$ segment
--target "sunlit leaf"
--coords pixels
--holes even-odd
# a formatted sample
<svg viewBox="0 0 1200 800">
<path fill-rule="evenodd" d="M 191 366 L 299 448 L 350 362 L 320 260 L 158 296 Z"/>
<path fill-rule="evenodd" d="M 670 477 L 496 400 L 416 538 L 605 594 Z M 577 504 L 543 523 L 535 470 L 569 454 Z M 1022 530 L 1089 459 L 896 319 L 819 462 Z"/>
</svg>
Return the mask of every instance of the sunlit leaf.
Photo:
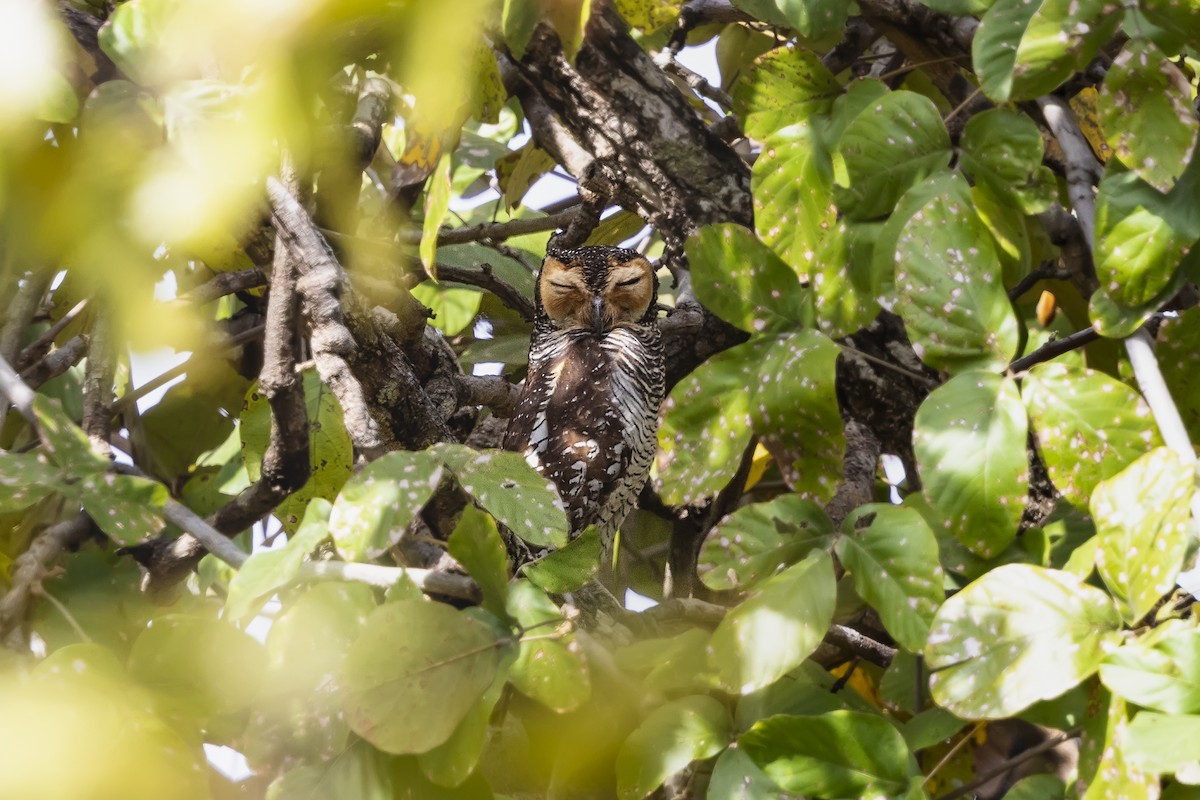
<svg viewBox="0 0 1200 800">
<path fill-rule="evenodd" d="M 965 719 L 994 719 L 1014 715 L 1037 701 L 1054 697 L 1069 689 L 1096 671 L 1121 624 L 1116 606 L 1105 593 L 1064 572 L 1019 564 L 997 567 L 944 602 L 934 619 L 925 650 L 933 698 L 938 704 Z"/>
<path fill-rule="evenodd" d="M 1185 768 L 1190 768 L 1194 771 L 1196 763 L 1200 761 L 1200 715 L 1165 714 L 1149 711 L 1142 711 L 1135 716 L 1125 732 L 1122 751 L 1129 764 L 1151 773 L 1173 773 Z"/>
<path fill-rule="evenodd" d="M 422 753 L 446 741 L 491 683 L 496 673 L 500 644 L 491 628 L 448 606 L 425 601 L 407 600 L 381 605 L 368 618 L 357 641 L 353 645 L 342 667 L 343 706 L 350 728 L 377 747 L 389 753 Z"/>
<path fill-rule="evenodd" d="M 1173 589 L 1189 543 L 1189 504 L 1196 489 L 1194 471 L 1172 450 L 1161 446 L 1139 458 L 1116 475 L 1097 484 L 1091 496 L 1090 508 L 1097 530 L 1096 566 L 1107 587 L 1122 610 L 1127 622 L 1135 623 L 1147 614 L 1159 600 Z"/>
<path fill-rule="evenodd" d="M 50 466 L 44 456 L 39 454 L 0 453 L 0 514 L 23 510 L 55 491 L 61 482 L 60 472 Z"/>
<path fill-rule="evenodd" d="M 763 140 L 781 128 L 802 121 L 815 114 L 826 113 L 842 89 L 816 54 L 802 49 L 788 47 L 773 50 L 760 58 L 745 74 L 733 89 L 734 108 L 747 135 Z"/>
<path fill-rule="evenodd" d="M 283 547 L 254 553 L 236 573 L 229 586 L 225 609 L 227 616 L 233 620 L 240 620 L 254 611 L 270 593 L 291 581 L 297 573 L 304 559 L 323 540 L 329 536 L 329 520 L 332 508 L 329 502 L 321 498 L 314 498 L 307 508 L 304 519 L 295 534 L 291 536 Z"/>
<path fill-rule="evenodd" d="M 1135 38 L 1126 43 L 1107 72 L 1099 97 L 1099 109 L 1103 127 L 1108 133 L 1108 142 L 1118 157 L 1140 177 L 1161 192 L 1169 192 L 1192 157 L 1200 124 L 1191 103 L 1192 89 L 1185 74 L 1153 44 L 1143 39 Z"/>
<path fill-rule="evenodd" d="M 713 634 L 710 649 L 710 662 L 717 670 L 722 683 L 729 691 L 746 694 L 768 686 L 796 667 L 814 651 L 823 638 L 832 619 L 835 591 L 832 560 L 825 551 L 816 551 L 799 563 L 760 583 L 747 599 L 728 613 Z"/>
<path fill-rule="evenodd" d="M 1038 444 L 1039 451 L 1055 486 L 1071 502 L 1080 505 L 1087 503 L 1097 483 L 1116 474 L 1141 455 L 1160 445 L 1161 440 L 1147 405 L 1135 391 L 1101 373 L 1071 368 L 1060 364 L 1047 363 L 1035 366 L 1023 382 L 1022 394 Z"/>
<path fill-rule="evenodd" d="M 838 208 L 852 219 L 866 220 L 885 216 L 891 212 L 900 198 L 907 190 L 946 165 L 950 157 L 950 141 L 939 112 L 930 99 L 913 92 L 897 91 L 885 95 L 857 115 L 841 136 L 838 149 L 845 161 L 850 183 L 848 189 L 838 193 Z"/>
<path fill-rule="evenodd" d="M 837 219 L 837 210 L 832 203 L 833 174 L 830 155 L 823 141 L 808 122 L 801 122 L 772 133 L 752 167 L 751 189 L 754 202 L 755 228 L 760 239 L 769 246 L 801 277 L 812 274 L 817 247 L 829 234 Z"/>
<path fill-rule="evenodd" d="M 972 117 L 965 126 L 960 144 L 962 168 L 978 181 L 982 180 L 1001 196 L 1015 199 L 1026 214 L 1033 214 L 1044 210 L 1056 199 L 1056 189 L 1052 173 L 1042 163 L 1044 148 L 1042 137 L 1034 123 L 1026 116 L 1003 109 L 990 109 Z"/>
<path fill-rule="evenodd" d="M 297 766 L 272 781 L 266 792 L 265 800 L 334 800 L 351 797 L 361 800 L 391 800 L 394 796 L 385 755 L 371 747 L 360 739 L 326 763 Z"/>
<path fill-rule="evenodd" d="M 1169 620 L 1161 626 L 1128 642 L 1106 657 L 1100 668 L 1100 677 L 1105 686 L 1131 703 L 1167 713 L 1184 714 L 1200 712 L 1200 631 L 1192 621 Z"/>
<path fill-rule="evenodd" d="M 668 778 L 695 760 L 705 759 L 718 753 L 728 744 L 731 734 L 731 722 L 727 709 L 709 696 L 689 696 L 663 704 L 656 708 L 623 743 L 616 760 L 617 793 L 622 800 L 640 800 L 663 783 Z"/>
<path fill-rule="evenodd" d="M 935 611 L 944 598 L 943 577 L 938 561 L 936 538 L 917 512 L 901 507 L 878 503 L 861 506 L 848 516 L 836 544 L 836 554 L 848 572 L 853 576 L 857 593 L 878 612 L 885 628 L 899 644 L 916 654 L 923 649 Z"/>
<path fill-rule="evenodd" d="M 565 712 L 577 708 L 591 695 L 591 683 L 585 661 L 577 643 L 559 636 L 565 621 L 560 610 L 540 589 L 525 581 L 517 581 L 511 588 L 507 603 L 508 612 L 524 629 L 517 658 L 508 677 L 514 688 L 554 711 Z"/>
<path fill-rule="evenodd" d="M 436 263 L 437 236 L 448 211 L 451 191 L 451 157 L 448 153 L 442 156 L 432 174 L 426 192 L 422 233 L 419 249 L 420 258 L 427 274 L 437 280 Z"/>
<path fill-rule="evenodd" d="M 598 531 L 593 527 L 589 527 L 564 547 L 552 551 L 543 557 L 522 567 L 522 572 L 533 584 L 550 593 L 561 594 L 578 589 L 597 572 L 601 553 L 601 541 Z"/>
<path fill-rule="evenodd" d="M 963 372 L 933 391 L 919 407 L 914 423 L 913 445 L 926 497 L 943 518 L 948 529 L 973 552 L 988 559 L 1003 551 L 1014 540 L 1024 509 L 1029 480 L 1026 450 L 1027 418 L 1014 380 L 989 372 Z"/>
</svg>

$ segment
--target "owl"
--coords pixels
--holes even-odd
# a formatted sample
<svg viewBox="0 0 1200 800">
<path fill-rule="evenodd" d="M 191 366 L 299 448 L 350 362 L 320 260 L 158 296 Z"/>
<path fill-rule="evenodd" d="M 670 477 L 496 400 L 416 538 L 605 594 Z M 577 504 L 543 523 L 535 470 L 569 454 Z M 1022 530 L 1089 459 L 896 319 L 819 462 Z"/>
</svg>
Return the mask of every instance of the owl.
<svg viewBox="0 0 1200 800">
<path fill-rule="evenodd" d="M 504 448 L 522 453 L 527 462 L 555 484 L 566 508 L 572 537 L 594 523 L 603 542 L 602 557 L 610 563 L 614 533 L 635 504 L 646 479 L 656 447 L 657 418 L 664 391 L 664 366 L 661 336 L 657 320 L 657 277 L 651 264 L 635 251 L 610 247 L 588 246 L 575 249 L 549 249 L 535 285 L 535 319 L 529 354 L 529 371 L 504 440 Z"/>
</svg>

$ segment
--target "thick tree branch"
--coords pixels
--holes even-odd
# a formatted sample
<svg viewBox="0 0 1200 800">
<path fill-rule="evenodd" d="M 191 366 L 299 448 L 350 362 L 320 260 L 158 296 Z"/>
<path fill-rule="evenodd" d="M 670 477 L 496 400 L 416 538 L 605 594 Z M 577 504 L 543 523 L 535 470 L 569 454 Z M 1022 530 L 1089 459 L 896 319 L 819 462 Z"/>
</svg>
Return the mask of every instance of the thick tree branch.
<svg viewBox="0 0 1200 800">
<path fill-rule="evenodd" d="M 439 279 L 477 287 L 490 291 L 507 307 L 513 310 L 526 322 L 532 322 L 534 317 L 534 306 L 531 299 L 496 276 L 491 264 L 483 263 L 478 270 L 439 264 L 437 268 Z"/>
<path fill-rule="evenodd" d="M 518 236 L 547 231 L 551 231 L 569 224 L 574 217 L 574 209 L 538 217 L 515 219 L 505 222 L 493 222 L 455 228 L 444 228 L 438 232 L 438 246 L 454 245 L 487 240 L 501 241 Z M 411 230 L 403 232 L 402 239 L 409 244 L 418 244 L 421 238 L 420 231 Z"/>
<path fill-rule="evenodd" d="M 39 387 L 48 381 L 64 373 L 76 364 L 88 353 L 88 336 L 78 335 L 67 341 L 60 347 L 56 348 L 34 363 L 22 370 L 21 376 L 33 389 Z"/>
</svg>

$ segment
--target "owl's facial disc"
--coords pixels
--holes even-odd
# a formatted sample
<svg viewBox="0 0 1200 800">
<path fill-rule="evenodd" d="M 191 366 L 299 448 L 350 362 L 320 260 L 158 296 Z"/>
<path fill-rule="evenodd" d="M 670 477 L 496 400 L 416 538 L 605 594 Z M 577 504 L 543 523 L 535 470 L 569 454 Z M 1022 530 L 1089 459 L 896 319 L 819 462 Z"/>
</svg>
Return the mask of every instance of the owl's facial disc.
<svg viewBox="0 0 1200 800">
<path fill-rule="evenodd" d="M 612 255 L 604 265 L 594 264 L 588 267 L 576 260 L 565 262 L 549 255 L 544 261 L 539 278 L 539 291 L 543 309 L 558 327 L 565 329 L 587 329 L 600 336 L 616 327 L 639 324 L 645 316 L 654 295 L 654 269 L 646 259 L 639 257 L 626 260 Z"/>
<path fill-rule="evenodd" d="M 591 298 L 593 294 L 586 282 L 582 270 L 575 268 L 553 257 L 547 257 L 543 265 L 539 279 L 539 291 L 543 308 L 548 316 L 561 328 L 567 329 L 591 327 Z"/>
<path fill-rule="evenodd" d="M 603 294 L 607 327 L 612 328 L 624 324 L 637 324 L 645 317 L 654 296 L 654 274 L 653 267 L 646 259 L 640 257 L 625 261 L 612 261 Z"/>
</svg>

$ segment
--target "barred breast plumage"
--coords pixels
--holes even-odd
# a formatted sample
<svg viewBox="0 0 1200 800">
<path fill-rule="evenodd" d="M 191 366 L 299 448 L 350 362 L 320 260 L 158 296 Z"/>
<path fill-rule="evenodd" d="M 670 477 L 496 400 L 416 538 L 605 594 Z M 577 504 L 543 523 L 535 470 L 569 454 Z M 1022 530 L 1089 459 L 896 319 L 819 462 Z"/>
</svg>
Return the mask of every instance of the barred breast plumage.
<svg viewBox="0 0 1200 800">
<path fill-rule="evenodd" d="M 505 447 L 523 453 L 529 463 L 555 484 L 567 509 L 572 537 L 593 523 L 598 527 L 608 555 L 616 530 L 637 502 L 655 452 L 657 415 L 664 391 L 663 351 L 657 320 L 657 280 L 650 262 L 634 251 L 608 247 L 585 247 L 569 250 L 549 250 L 535 288 L 535 324 L 530 349 L 528 375 L 505 438 Z"/>
</svg>

